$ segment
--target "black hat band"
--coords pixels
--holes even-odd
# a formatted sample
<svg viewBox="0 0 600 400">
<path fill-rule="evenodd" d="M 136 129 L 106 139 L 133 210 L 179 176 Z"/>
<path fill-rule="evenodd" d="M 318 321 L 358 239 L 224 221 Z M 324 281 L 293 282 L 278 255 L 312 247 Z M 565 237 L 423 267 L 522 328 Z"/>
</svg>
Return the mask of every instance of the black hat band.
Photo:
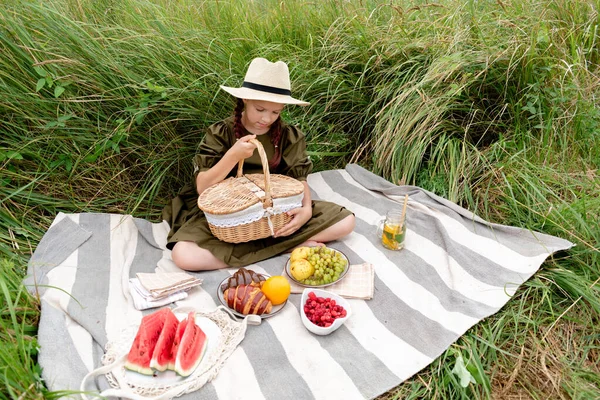
<svg viewBox="0 0 600 400">
<path fill-rule="evenodd" d="M 256 90 L 275 94 L 291 96 L 291 91 L 287 89 L 283 89 L 265 85 L 257 84 L 245 81 L 244 81 L 242 85 L 242 87 L 248 88 Z"/>
</svg>

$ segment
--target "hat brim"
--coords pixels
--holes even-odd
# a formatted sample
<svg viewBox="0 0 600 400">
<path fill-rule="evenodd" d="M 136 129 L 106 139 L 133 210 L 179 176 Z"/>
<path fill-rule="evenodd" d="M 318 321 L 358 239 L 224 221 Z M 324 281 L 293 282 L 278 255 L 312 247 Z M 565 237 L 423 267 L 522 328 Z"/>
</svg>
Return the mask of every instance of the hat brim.
<svg viewBox="0 0 600 400">
<path fill-rule="evenodd" d="M 304 106 L 308 105 L 311 103 L 300 100 L 294 98 L 290 96 L 271 93 L 243 87 L 241 88 L 226 87 L 221 85 L 220 88 L 224 90 L 235 97 L 243 99 L 252 100 L 257 100 L 268 101 L 276 103 L 285 104 L 290 104 Z"/>
</svg>

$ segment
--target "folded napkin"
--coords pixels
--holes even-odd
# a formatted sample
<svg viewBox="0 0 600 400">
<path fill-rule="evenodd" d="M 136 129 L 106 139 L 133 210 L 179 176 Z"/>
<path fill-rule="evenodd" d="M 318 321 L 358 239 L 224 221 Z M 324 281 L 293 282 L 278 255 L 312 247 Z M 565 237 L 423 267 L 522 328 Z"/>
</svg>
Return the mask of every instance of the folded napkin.
<svg viewBox="0 0 600 400">
<path fill-rule="evenodd" d="M 150 293 L 140 282 L 138 278 L 131 278 L 129 281 L 131 297 L 133 298 L 134 306 L 138 310 L 143 310 L 162 306 L 187 298 L 188 294 L 186 290 L 182 290 L 160 298 L 161 299 L 155 299 Z"/>
<path fill-rule="evenodd" d="M 189 289 L 202 283 L 202 279 L 198 279 L 191 275 L 184 272 L 176 272 L 172 273 L 137 273 L 136 276 L 140 283 L 150 294 L 154 299 L 160 299 L 180 291 Z"/>
<path fill-rule="evenodd" d="M 324 287 L 323 289 L 337 294 L 345 298 L 352 298 L 369 300 L 373 298 L 374 290 L 374 266 L 369 263 L 364 263 L 362 264 L 350 265 L 349 270 L 343 279 L 330 286 Z M 291 289 L 291 293 L 302 293 L 305 288 L 290 280 Z"/>
</svg>

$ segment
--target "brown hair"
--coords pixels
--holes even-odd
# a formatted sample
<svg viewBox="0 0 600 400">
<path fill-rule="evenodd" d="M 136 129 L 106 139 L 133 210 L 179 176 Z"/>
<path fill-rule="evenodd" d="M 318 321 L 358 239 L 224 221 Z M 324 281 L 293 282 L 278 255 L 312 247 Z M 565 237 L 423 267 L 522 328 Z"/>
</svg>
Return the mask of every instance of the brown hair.
<svg viewBox="0 0 600 400">
<path fill-rule="evenodd" d="M 274 155 L 270 161 L 269 159 L 269 169 L 275 169 L 280 164 L 281 158 L 281 150 L 280 146 L 281 136 L 281 116 L 272 125 L 270 128 L 271 134 L 271 141 L 275 149 Z M 236 106 L 234 110 L 234 131 L 236 139 L 245 136 L 245 129 L 242 123 L 242 112 L 244 108 L 244 101 L 238 97 Z"/>
</svg>

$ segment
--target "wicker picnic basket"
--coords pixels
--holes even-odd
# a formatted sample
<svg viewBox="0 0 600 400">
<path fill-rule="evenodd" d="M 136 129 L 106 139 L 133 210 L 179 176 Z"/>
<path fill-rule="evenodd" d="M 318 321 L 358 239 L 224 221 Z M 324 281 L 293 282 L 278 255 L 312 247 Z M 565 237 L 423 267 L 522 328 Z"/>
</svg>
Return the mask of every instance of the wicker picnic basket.
<svg viewBox="0 0 600 400">
<path fill-rule="evenodd" d="M 284 175 L 270 174 L 266 154 L 260 142 L 256 138 L 250 141 L 257 146 L 263 169 L 263 174 L 251 174 L 243 175 L 243 159 L 239 163 L 236 177 L 230 177 L 204 190 L 198 199 L 198 206 L 204 213 L 207 219 L 209 227 L 213 235 L 224 242 L 235 243 L 240 243 L 268 237 L 292 219 L 285 213 L 292 209 L 301 207 L 304 194 L 304 186 L 300 181 Z"/>
</svg>

